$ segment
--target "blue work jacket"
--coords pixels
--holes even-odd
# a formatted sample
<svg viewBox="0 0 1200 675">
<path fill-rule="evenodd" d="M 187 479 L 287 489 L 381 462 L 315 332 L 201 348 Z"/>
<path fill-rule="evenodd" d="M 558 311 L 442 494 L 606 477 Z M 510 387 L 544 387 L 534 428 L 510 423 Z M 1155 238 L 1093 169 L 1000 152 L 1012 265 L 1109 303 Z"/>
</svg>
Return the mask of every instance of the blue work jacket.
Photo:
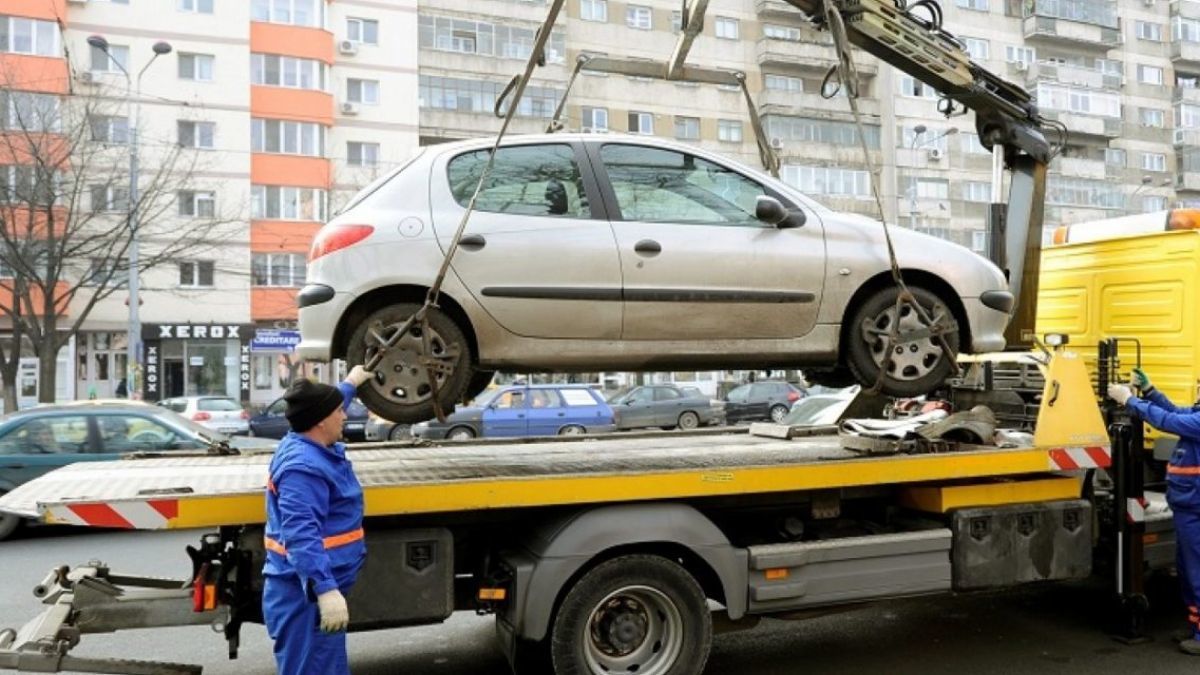
<svg viewBox="0 0 1200 675">
<path fill-rule="evenodd" d="M 1127 401 L 1126 407 L 1134 411 L 1138 417 L 1155 428 L 1178 436 L 1179 440 L 1171 456 L 1167 472 L 1167 501 L 1173 510 L 1200 511 L 1200 406 L 1176 406 L 1163 394 L 1152 387 L 1145 399 L 1133 397 Z"/>
<path fill-rule="evenodd" d="M 270 464 L 266 500 L 267 521 L 265 531 L 266 561 L 263 572 L 267 576 L 297 575 L 305 589 L 315 596 L 330 590 L 347 587 L 352 584 L 365 559 L 365 542 L 362 531 L 363 503 L 362 489 L 345 454 L 345 446 L 340 441 L 326 448 L 295 432 L 289 432 L 280 443 Z M 344 397 L 343 409 L 350 403 L 356 391 L 353 386 L 344 382 L 338 385 Z"/>
</svg>

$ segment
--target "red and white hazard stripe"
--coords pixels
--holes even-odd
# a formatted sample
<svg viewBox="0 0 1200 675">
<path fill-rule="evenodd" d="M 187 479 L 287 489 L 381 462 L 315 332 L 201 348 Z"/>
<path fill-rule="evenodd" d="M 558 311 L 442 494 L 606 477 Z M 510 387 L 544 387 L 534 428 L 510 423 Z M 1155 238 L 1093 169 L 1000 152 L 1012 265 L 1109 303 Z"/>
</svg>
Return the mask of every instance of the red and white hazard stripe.
<svg viewBox="0 0 1200 675">
<path fill-rule="evenodd" d="M 178 500 L 160 500 L 117 502 L 70 503 L 47 506 L 45 516 L 48 521 L 63 524 L 82 526 L 130 529 L 166 529 L 170 520 L 178 516 Z"/>
<path fill-rule="evenodd" d="M 1065 471 L 1094 468 L 1106 468 L 1111 466 L 1111 449 L 1107 446 L 1078 446 L 1074 447 L 1054 448 L 1048 451 L 1050 469 Z"/>
<path fill-rule="evenodd" d="M 1127 498 L 1127 518 L 1129 522 L 1134 523 L 1144 522 L 1146 514 L 1146 510 L 1148 503 L 1145 498 Z"/>
</svg>

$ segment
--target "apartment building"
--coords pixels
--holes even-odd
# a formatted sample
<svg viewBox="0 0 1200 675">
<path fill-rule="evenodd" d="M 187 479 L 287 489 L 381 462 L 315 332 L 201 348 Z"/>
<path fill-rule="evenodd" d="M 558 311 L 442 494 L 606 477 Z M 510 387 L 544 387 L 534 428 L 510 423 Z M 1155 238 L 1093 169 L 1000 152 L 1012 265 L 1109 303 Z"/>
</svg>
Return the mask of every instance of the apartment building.
<svg viewBox="0 0 1200 675">
<path fill-rule="evenodd" d="M 305 280 L 306 254 L 315 231 L 354 191 L 411 156 L 418 143 L 416 0 L 0 0 L 0 70 L 17 74 L 6 87 L 5 106 L 26 96 L 88 96 L 110 103 L 111 113 L 96 127 L 95 142 L 129 144 L 130 117 L 137 109 L 138 151 L 152 157 L 158 148 L 182 146 L 197 157 L 168 217 L 180 228 L 217 212 L 239 225 L 234 237 L 141 274 L 143 365 L 138 390 L 149 401 L 173 395 L 223 394 L 258 403 L 271 401 L 298 372 L 326 376 L 326 372 L 292 363 L 288 352 L 296 329 L 295 295 Z M 82 333 L 61 358 L 59 399 L 111 396 L 124 374 L 129 293 L 120 290 L 94 307 Z M 127 207 L 128 195 L 121 188 L 102 197 L 117 211 Z M 116 62 L 140 81 L 140 92 L 127 96 L 125 76 Z M 151 62 L 158 41 L 170 43 L 171 51 Z M 87 41 L 95 34 L 107 40 L 108 54 Z"/>
</svg>

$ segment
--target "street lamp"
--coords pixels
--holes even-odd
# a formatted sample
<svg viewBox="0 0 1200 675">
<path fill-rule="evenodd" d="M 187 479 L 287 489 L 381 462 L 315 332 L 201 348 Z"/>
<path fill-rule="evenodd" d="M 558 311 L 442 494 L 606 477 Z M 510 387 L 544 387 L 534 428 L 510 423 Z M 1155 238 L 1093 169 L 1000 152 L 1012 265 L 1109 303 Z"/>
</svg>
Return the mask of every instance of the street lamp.
<svg viewBox="0 0 1200 675">
<path fill-rule="evenodd" d="M 127 68 L 112 56 L 107 39 L 100 35 L 92 35 L 87 38 L 87 42 L 91 47 L 101 50 L 126 78 L 126 100 L 131 101 L 133 108 L 131 118 L 128 122 L 130 175 L 128 202 L 128 225 L 130 233 L 129 262 L 129 313 L 127 341 L 126 388 L 130 399 L 135 397 L 136 376 L 141 356 L 139 347 L 141 328 L 139 309 L 139 239 L 137 215 L 139 166 L 138 161 L 138 121 L 140 113 L 140 89 L 142 76 L 157 58 L 172 51 L 171 45 L 164 41 L 157 41 L 152 45 L 153 56 L 139 72 L 136 78 L 132 78 Z"/>
<path fill-rule="evenodd" d="M 924 124 L 918 124 L 913 129 L 913 137 L 910 147 L 913 167 L 917 165 L 915 151 L 926 144 L 935 142 L 945 137 L 958 133 L 958 127 L 952 127 L 938 135 L 924 141 L 920 140 L 928 129 Z M 916 210 L 917 184 L 916 177 L 913 175 L 913 181 L 908 191 L 910 202 L 910 229 L 916 229 Z"/>
</svg>

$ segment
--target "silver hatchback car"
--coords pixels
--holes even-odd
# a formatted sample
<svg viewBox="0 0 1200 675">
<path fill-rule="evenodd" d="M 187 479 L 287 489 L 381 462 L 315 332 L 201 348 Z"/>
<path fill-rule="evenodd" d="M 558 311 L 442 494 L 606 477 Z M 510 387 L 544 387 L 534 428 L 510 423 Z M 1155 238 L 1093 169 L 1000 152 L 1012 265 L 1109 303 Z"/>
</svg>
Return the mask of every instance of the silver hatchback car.
<svg viewBox="0 0 1200 675">
<path fill-rule="evenodd" d="M 915 311 L 904 305 L 899 314 L 880 222 L 829 210 L 764 173 L 695 148 L 646 137 L 556 134 L 510 137 L 497 153 L 491 175 L 483 186 L 425 335 L 415 326 L 383 354 L 378 378 L 359 390 L 364 404 L 388 419 L 413 423 L 433 416 L 433 392 L 422 357 L 426 344 L 439 363 L 436 393 L 445 409 L 480 392 L 497 369 L 519 372 L 803 367 L 851 374 L 860 382 L 873 385 L 885 361 L 884 392 L 904 396 L 926 393 L 948 375 L 952 365 L 929 334 L 895 346 L 891 361 L 884 360 L 885 339 L 895 324 L 903 331 L 922 327 Z M 299 295 L 300 357 L 310 360 L 342 359 L 361 364 L 421 306 L 490 155 L 490 139 L 427 146 L 415 159 L 364 189 L 316 236 L 310 254 L 307 285 Z M 892 236 L 907 285 L 933 318 L 958 326 L 947 338 L 953 347 L 969 352 L 1001 350 L 1013 298 L 998 267 L 964 247 L 916 232 L 892 228 Z"/>
</svg>

